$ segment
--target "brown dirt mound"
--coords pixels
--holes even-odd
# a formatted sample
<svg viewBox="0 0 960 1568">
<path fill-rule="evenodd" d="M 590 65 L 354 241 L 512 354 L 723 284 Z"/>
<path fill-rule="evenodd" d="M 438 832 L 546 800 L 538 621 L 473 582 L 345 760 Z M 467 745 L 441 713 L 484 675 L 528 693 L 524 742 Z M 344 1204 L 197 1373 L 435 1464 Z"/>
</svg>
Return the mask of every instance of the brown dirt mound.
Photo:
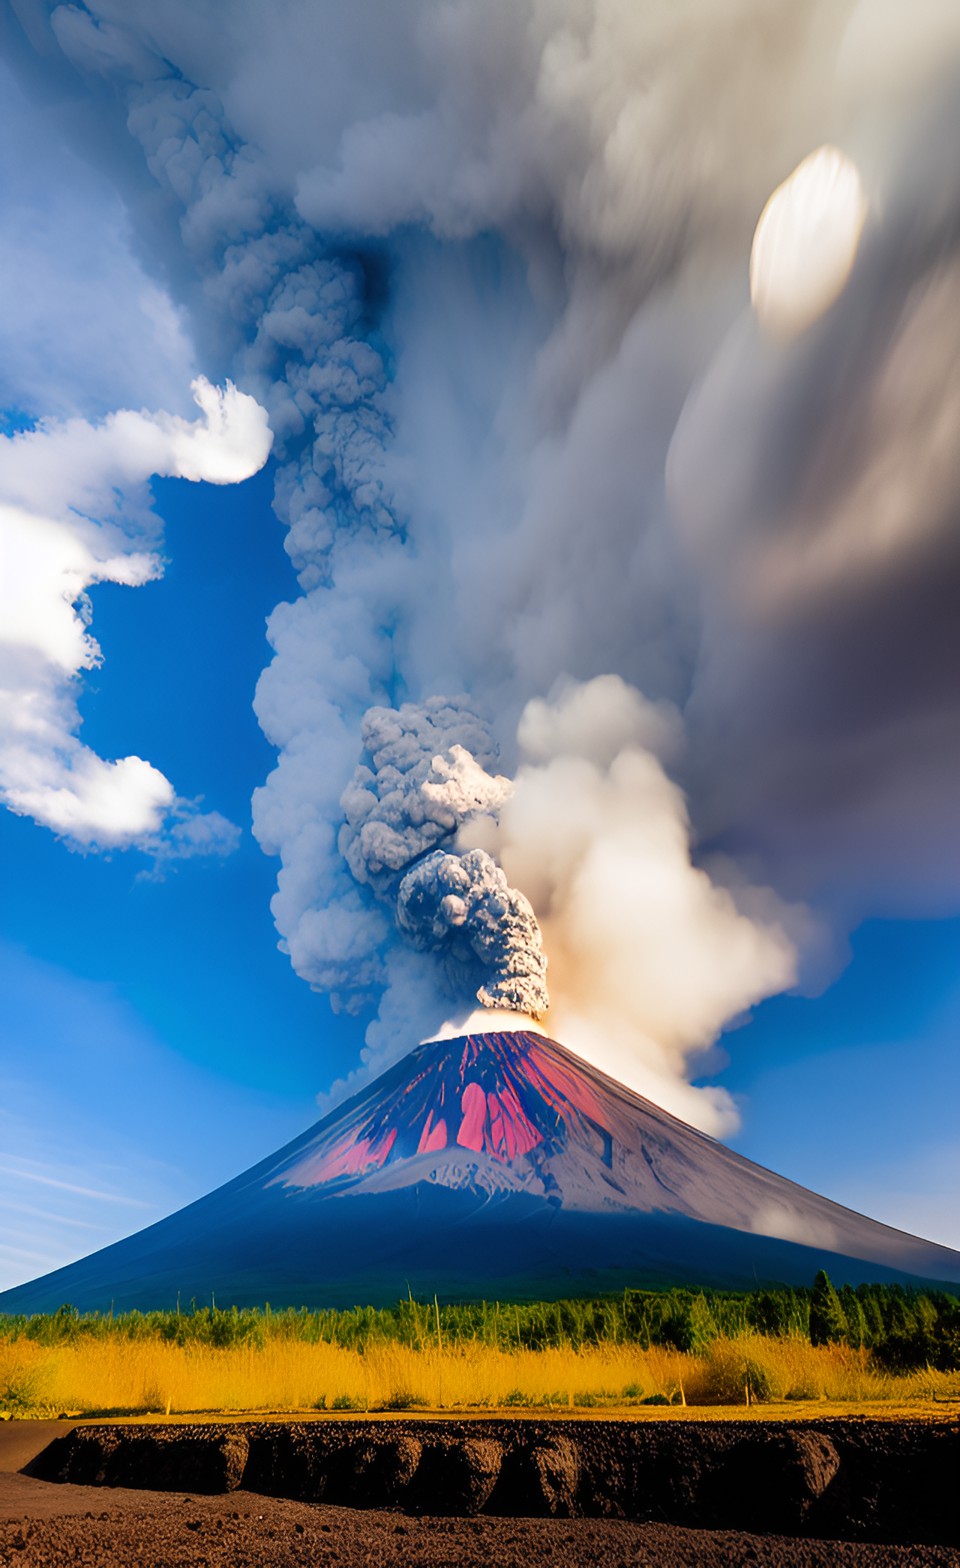
<svg viewBox="0 0 960 1568">
<path fill-rule="evenodd" d="M 818 1425 L 688 1422 L 658 1424 L 597 1421 L 391 1421 L 355 1420 L 134 1427 L 104 1424 L 80 1427 L 55 1440 L 26 1469 L 33 1477 L 70 1484 L 224 1494 L 241 1487 L 248 1492 L 352 1508 L 399 1508 L 411 1515 L 539 1517 L 545 1519 L 608 1518 L 660 1522 L 697 1529 L 759 1531 L 817 1539 L 960 1546 L 960 1500 L 955 1483 L 960 1463 L 960 1423 L 882 1422 L 860 1419 L 829 1420 Z"/>
</svg>

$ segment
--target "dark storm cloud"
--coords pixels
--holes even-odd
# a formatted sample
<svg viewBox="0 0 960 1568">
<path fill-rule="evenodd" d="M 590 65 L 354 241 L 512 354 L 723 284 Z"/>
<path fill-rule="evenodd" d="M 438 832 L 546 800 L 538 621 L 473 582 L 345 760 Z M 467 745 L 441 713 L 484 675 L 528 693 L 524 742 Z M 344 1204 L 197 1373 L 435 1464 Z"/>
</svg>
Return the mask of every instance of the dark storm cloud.
<svg viewBox="0 0 960 1568">
<path fill-rule="evenodd" d="M 960 756 L 960 624 L 955 611 L 960 584 L 960 369 L 960 180 L 951 154 L 960 128 L 960 85 L 951 87 L 906 138 L 846 290 L 825 319 L 794 345 L 767 344 L 752 324 L 740 324 L 687 406 L 669 457 L 672 496 L 691 555 L 715 591 L 689 712 L 702 828 L 762 847 L 771 875 L 809 893 L 823 888 L 855 907 L 860 897 L 879 898 L 888 910 L 902 897 L 916 908 L 926 887 L 936 908 L 953 883 L 946 846 L 956 844 L 960 817 L 951 780 Z"/>
</svg>

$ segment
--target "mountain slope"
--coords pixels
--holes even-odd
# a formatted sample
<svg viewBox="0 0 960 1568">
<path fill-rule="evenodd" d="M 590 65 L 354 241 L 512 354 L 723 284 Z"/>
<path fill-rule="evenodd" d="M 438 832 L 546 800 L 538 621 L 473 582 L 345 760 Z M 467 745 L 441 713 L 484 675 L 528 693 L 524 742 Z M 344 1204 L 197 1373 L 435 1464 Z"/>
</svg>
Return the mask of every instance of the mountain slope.
<svg viewBox="0 0 960 1568">
<path fill-rule="evenodd" d="M 420 1046 L 372 1084 L 276 1154 L 186 1209 L 98 1253 L 0 1296 L 0 1312 L 53 1310 L 66 1300 L 81 1309 L 171 1306 L 216 1295 L 217 1304 L 328 1305 L 387 1304 L 411 1290 L 449 1298 L 570 1295 L 634 1285 L 676 1283 L 749 1286 L 766 1279 L 808 1284 L 821 1265 L 837 1280 L 912 1278 L 960 1282 L 960 1255 L 855 1214 L 734 1154 L 536 1033 L 479 1034 Z"/>
</svg>

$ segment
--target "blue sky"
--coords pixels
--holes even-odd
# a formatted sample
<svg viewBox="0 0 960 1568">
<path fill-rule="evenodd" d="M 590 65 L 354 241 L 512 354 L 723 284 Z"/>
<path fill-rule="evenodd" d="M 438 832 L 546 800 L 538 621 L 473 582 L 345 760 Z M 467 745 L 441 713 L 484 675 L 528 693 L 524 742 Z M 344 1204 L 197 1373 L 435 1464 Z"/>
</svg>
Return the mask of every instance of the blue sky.
<svg viewBox="0 0 960 1568">
<path fill-rule="evenodd" d="M 955 550 L 960 484 L 929 407 L 960 418 L 953 173 L 940 154 L 960 98 L 960 31 L 935 6 L 916 28 L 850 0 L 788 46 L 750 7 L 727 29 L 696 0 L 679 0 L 658 34 L 642 13 L 575 0 L 566 32 L 537 6 L 452 7 L 445 31 L 427 4 L 416 28 L 372 0 L 350 9 L 282 0 L 279 17 L 244 9 L 225 33 L 217 0 L 92 0 L 9 23 L 0 64 L 0 548 L 0 869 L 0 1289 L 83 1254 L 190 1201 L 303 1130 L 333 1085 L 378 1070 L 512 973 L 537 997 L 542 933 L 557 1036 L 763 1164 L 872 1216 L 960 1248 L 957 1036 L 960 1029 Z M 858 166 L 867 220 L 847 277 L 788 342 L 768 335 L 748 293 L 751 236 L 768 194 L 822 143 L 837 143 Z M 417 884 L 431 914 L 405 935 L 395 913 L 437 844 L 457 859 L 454 933 L 435 885 Z M 492 892 L 511 909 L 498 955 L 483 972 L 455 944 Z M 763 133 L 744 138 L 744 103 Z"/>
<path fill-rule="evenodd" d="M 85 734 L 104 754 L 139 750 L 245 828 L 238 851 L 223 861 L 188 860 L 153 880 L 143 856 L 78 854 L 29 820 L 5 811 L 0 818 L 0 855 L 4 868 L 0 914 L 0 1003 L 6 1094 L 1 1114 L 2 1282 L 12 1284 L 126 1234 L 203 1193 L 301 1131 L 317 1114 L 316 1096 L 355 1066 L 364 1021 L 334 1018 L 326 999 L 302 984 L 277 946 L 269 909 L 275 869 L 248 831 L 249 798 L 274 760 L 252 713 L 251 694 L 266 654 L 263 622 L 292 577 L 270 503 L 270 476 L 262 474 L 235 490 L 170 482 L 157 486 L 169 563 L 163 580 L 133 593 L 112 586 L 95 591 L 95 625 L 106 657 L 82 698 Z M 851 962 L 821 996 L 772 998 L 723 1040 L 730 1063 L 718 1076 L 740 1102 L 743 1128 L 730 1140 L 742 1153 L 830 1196 L 896 1225 L 960 1246 L 954 1195 L 960 1167 L 955 1120 L 960 994 L 956 960 L 960 921 L 868 921 L 853 935 Z M 162 632 L 175 628 L 162 663 L 153 656 Z"/>
</svg>

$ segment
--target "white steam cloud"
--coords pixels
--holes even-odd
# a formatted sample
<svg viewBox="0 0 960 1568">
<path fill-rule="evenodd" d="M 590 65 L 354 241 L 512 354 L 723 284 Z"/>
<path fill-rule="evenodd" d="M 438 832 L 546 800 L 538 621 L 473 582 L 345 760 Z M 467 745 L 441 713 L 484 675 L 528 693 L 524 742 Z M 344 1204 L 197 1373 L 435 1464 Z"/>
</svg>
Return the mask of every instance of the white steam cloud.
<svg viewBox="0 0 960 1568">
<path fill-rule="evenodd" d="M 731 1105 L 718 1090 L 691 1087 L 721 1029 L 759 999 L 795 982 L 820 921 L 839 933 L 871 911 L 954 909 L 960 743 L 956 446 L 960 213 L 952 155 L 960 113 L 960 29 L 948 0 L 906 7 L 879 0 L 743 0 L 734 13 L 701 0 L 649 7 L 618 0 L 453 0 L 449 5 L 289 0 L 224 9 L 216 0 L 106 0 L 50 7 L 37 0 L 23 42 L 23 79 L 39 71 L 63 121 L 117 180 L 142 245 L 202 349 L 267 409 L 276 441 L 276 502 L 301 591 L 269 621 L 274 658 L 257 687 L 256 710 L 279 761 L 253 803 L 256 835 L 281 864 L 272 914 L 296 971 L 347 1010 L 379 1009 L 366 1031 L 369 1070 L 450 1017 L 450 983 L 504 1005 L 484 937 L 491 898 L 519 931 L 533 910 L 550 964 L 550 1029 L 702 1125 L 729 1126 Z M 856 261 L 828 312 L 783 341 L 764 339 L 747 301 L 752 234 L 769 195 L 809 153 L 837 146 L 858 170 L 867 210 Z M 60 617 L 55 643 L 73 671 L 83 635 Z M 140 821 L 166 809 L 141 773 Z M 140 573 L 127 545 L 93 554 Z M 537 949 L 532 928 L 506 962 Z M 72 584 L 93 569 L 71 555 Z"/>
<path fill-rule="evenodd" d="M 722 1090 L 688 1086 L 724 1025 L 758 1001 L 792 985 L 798 976 L 794 936 L 801 913 L 781 908 L 769 890 L 725 887 L 691 861 L 691 827 L 683 794 L 664 769 L 680 745 L 680 717 L 665 706 L 651 704 L 617 677 L 601 677 L 583 685 L 562 687 L 552 702 L 533 701 L 524 712 L 520 727 L 521 761 L 513 793 L 501 810 L 495 850 L 508 876 L 524 888 L 537 911 L 551 965 L 551 1030 L 583 1055 L 675 1113 L 719 1133 L 737 1125 L 733 1103 Z"/>
<path fill-rule="evenodd" d="M 80 741 L 77 676 L 100 663 L 100 649 L 88 629 L 93 609 L 86 590 L 103 581 L 137 587 L 160 575 L 163 567 L 154 550 L 160 528 L 143 487 L 152 474 L 231 484 L 249 476 L 266 461 L 271 439 L 263 409 L 229 382 L 222 392 L 200 377 L 192 388 L 203 417 L 193 422 L 177 416 L 119 411 L 95 426 L 77 418 L 3 438 L 0 471 L 0 797 L 13 811 L 30 817 L 78 846 L 108 848 L 141 844 L 167 859 L 173 854 L 222 853 L 233 847 L 237 830 L 218 813 L 191 814 L 163 773 L 138 756 L 106 761 Z"/>
</svg>

